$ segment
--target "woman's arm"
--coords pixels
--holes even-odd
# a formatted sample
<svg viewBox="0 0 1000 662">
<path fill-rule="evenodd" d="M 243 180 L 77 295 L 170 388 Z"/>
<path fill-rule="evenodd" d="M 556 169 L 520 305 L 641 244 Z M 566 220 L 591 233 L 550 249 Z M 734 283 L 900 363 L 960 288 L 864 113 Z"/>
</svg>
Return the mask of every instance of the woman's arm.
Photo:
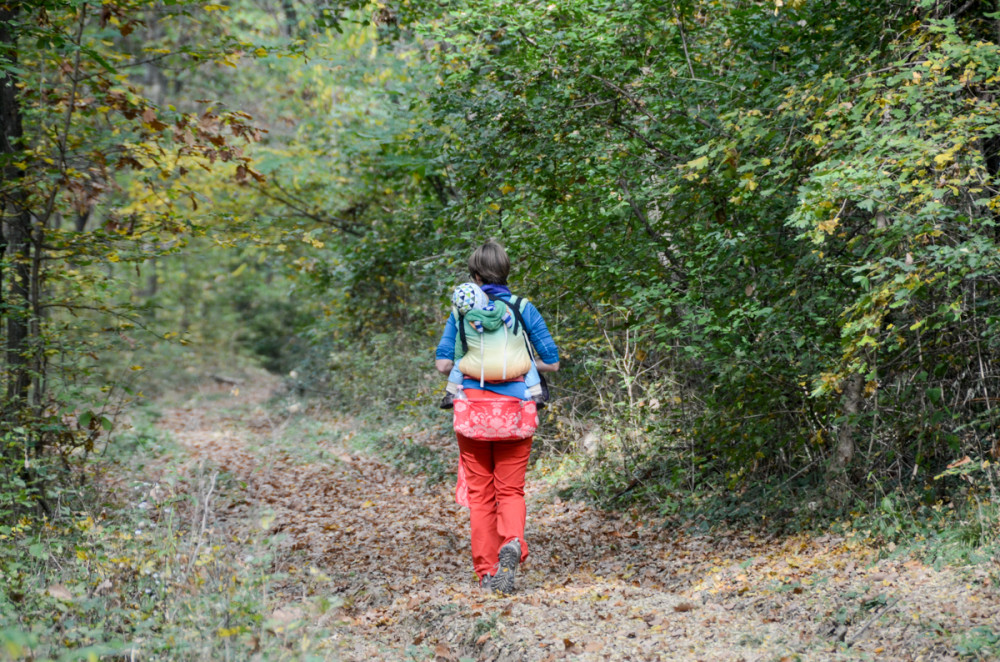
<svg viewBox="0 0 1000 662">
<path fill-rule="evenodd" d="M 522 310 L 524 320 L 531 342 L 537 352 L 536 366 L 540 372 L 554 372 L 558 370 L 560 358 L 557 347 L 542 316 L 531 302 L 526 301 Z"/>
<path fill-rule="evenodd" d="M 450 314 L 435 353 L 435 366 L 438 371 L 445 375 L 449 374 L 454 364 L 455 350 L 455 344 L 457 337 L 457 326 L 453 315 Z"/>
</svg>

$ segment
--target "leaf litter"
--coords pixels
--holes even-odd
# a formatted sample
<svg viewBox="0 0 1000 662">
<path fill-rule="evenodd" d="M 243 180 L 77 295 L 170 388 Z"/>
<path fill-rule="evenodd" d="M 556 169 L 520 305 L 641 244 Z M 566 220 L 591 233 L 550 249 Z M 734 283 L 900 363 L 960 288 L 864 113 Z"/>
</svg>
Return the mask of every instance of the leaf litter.
<svg viewBox="0 0 1000 662">
<path fill-rule="evenodd" d="M 195 399 L 165 411 L 158 425 L 171 432 L 189 453 L 189 466 L 210 462 L 232 473 L 246 488 L 218 515 L 237 537 L 266 531 L 282 534 L 285 572 L 320 574 L 322 597 L 335 601 L 337 634 L 324 644 L 331 660 L 399 659 L 511 661 L 588 660 L 936 660 L 989 659 L 990 650 L 968 645 L 971 636 L 1000 633 L 996 568 L 981 566 L 933 568 L 913 558 L 881 558 L 872 546 L 834 535 L 769 537 L 737 530 L 705 532 L 666 526 L 637 512 L 613 513 L 560 497 L 529 473 L 527 488 L 529 559 L 519 570 L 517 594 L 507 598 L 480 592 L 470 568 L 467 511 L 454 502 L 452 484 L 430 485 L 420 476 L 402 472 L 350 444 L 359 423 L 312 407 L 296 407 L 294 414 L 318 422 L 320 455 L 305 460 L 298 454 L 287 407 L 282 418 L 266 405 L 277 379 L 262 376 L 240 392 L 217 387 L 211 402 Z M 274 628 L 317 617 L 292 598 L 268 617 Z M 450 439 L 427 430 L 422 441 L 458 456 Z"/>
</svg>

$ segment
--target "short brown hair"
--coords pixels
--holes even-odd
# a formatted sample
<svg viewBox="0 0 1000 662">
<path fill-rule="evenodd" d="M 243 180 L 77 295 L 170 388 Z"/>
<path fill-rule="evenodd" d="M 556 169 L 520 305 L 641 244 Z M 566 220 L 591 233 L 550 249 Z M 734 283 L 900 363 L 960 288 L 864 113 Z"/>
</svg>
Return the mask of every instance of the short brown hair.
<svg viewBox="0 0 1000 662">
<path fill-rule="evenodd" d="M 474 279 L 477 275 L 481 280 L 483 284 L 489 284 L 506 285 L 510 269 L 510 261 L 503 246 L 493 240 L 489 240 L 473 252 L 468 261 L 470 274 Z"/>
</svg>

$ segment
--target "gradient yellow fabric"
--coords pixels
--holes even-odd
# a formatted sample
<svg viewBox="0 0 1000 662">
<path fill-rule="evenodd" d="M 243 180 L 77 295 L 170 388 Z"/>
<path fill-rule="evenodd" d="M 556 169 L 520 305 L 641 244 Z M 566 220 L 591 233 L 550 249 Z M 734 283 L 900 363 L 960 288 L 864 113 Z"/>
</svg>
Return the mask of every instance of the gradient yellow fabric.
<svg viewBox="0 0 1000 662">
<path fill-rule="evenodd" d="M 526 346 L 523 328 L 519 324 L 517 335 L 502 322 L 497 329 L 480 333 L 476 330 L 467 315 L 461 322 L 464 326 L 468 349 L 458 362 L 458 367 L 464 375 L 474 379 L 493 381 L 509 380 L 526 375 L 530 370 L 532 363 Z M 504 306 L 504 302 L 496 301 L 497 307 Z"/>
</svg>

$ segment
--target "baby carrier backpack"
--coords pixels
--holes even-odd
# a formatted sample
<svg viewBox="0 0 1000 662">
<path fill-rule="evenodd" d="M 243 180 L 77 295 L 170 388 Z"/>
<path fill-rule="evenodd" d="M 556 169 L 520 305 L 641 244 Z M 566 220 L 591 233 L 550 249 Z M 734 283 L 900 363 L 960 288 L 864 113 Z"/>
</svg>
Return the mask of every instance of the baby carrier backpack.
<svg viewBox="0 0 1000 662">
<path fill-rule="evenodd" d="M 464 354 L 457 362 L 464 375 L 479 376 L 481 388 L 485 380 L 511 380 L 528 373 L 534 360 L 528 333 L 521 312 L 524 299 L 512 296 L 509 302 L 490 296 L 494 305 L 506 305 L 505 317 L 509 319 L 490 330 L 478 328 L 462 314 L 458 315 L 459 336 Z M 474 397 L 470 396 L 455 400 L 453 426 L 457 433 L 471 439 L 494 441 L 525 439 L 534 435 L 538 424 L 538 411 L 535 401 L 506 396 Z M 461 467 L 456 497 L 460 504 L 467 505 L 467 499 L 463 500 L 462 491 L 465 483 Z"/>
<path fill-rule="evenodd" d="M 458 368 L 467 376 L 480 379 L 480 386 L 486 381 L 504 381 L 523 376 L 530 371 L 533 360 L 527 332 L 520 309 L 523 305 L 524 298 L 512 296 L 509 302 L 499 298 L 489 298 L 496 305 L 504 305 L 511 314 L 507 323 L 502 323 L 491 329 L 476 325 L 465 316 L 459 313 L 457 322 L 463 355 L 458 361 Z"/>
</svg>

